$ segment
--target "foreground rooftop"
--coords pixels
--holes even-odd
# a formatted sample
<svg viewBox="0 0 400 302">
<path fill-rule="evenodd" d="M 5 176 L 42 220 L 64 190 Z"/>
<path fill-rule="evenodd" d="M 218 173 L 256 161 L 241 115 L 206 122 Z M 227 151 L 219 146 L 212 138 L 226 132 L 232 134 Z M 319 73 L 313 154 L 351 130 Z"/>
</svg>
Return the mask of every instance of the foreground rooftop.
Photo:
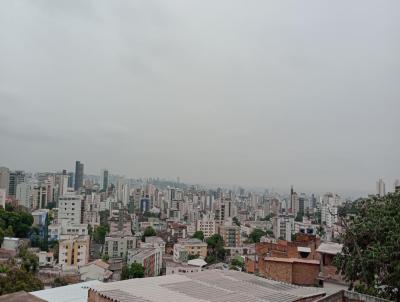
<svg viewBox="0 0 400 302">
<path fill-rule="evenodd" d="M 90 285 L 89 297 L 98 296 L 103 301 L 113 301 L 117 302 L 121 301 L 144 302 L 202 302 L 206 301 L 215 302 L 258 302 L 267 301 L 290 302 L 325 295 L 324 289 L 301 287 L 257 277 L 253 275 L 235 271 L 229 271 L 210 270 L 186 275 L 170 275 L 159 277 L 140 279 L 134 279 L 110 283 L 102 283 Z"/>
</svg>

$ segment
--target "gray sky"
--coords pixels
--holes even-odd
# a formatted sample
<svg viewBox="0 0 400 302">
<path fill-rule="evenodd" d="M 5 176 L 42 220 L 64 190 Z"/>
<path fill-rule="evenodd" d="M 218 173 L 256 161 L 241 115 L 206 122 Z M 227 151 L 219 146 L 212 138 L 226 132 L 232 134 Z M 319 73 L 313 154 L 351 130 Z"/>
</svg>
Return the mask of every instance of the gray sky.
<svg viewBox="0 0 400 302">
<path fill-rule="evenodd" d="M 153 176 L 173 178 L 177 176 L 187 182 L 236 184 L 283 188 L 293 184 L 300 190 L 340 191 L 374 191 L 376 178 L 383 177 L 391 189 L 395 178 L 400 177 L 400 1 L 320 1 L 203 1 L 108 1 L 28 1 L 2 0 L 0 8 L 0 165 L 34 171 L 73 169 L 75 159 L 85 162 L 85 172 L 96 173 L 105 166 L 113 173 L 136 177 Z"/>
</svg>

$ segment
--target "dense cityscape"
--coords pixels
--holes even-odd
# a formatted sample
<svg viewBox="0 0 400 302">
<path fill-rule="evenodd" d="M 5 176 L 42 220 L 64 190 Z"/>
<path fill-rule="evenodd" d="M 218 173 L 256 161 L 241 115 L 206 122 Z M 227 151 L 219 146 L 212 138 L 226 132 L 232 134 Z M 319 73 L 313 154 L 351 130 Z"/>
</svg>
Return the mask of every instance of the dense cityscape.
<svg viewBox="0 0 400 302">
<path fill-rule="evenodd" d="M 0 0 L 0 302 L 400 302 L 400 0 L 305 1 L 184 0 Z"/>
<path fill-rule="evenodd" d="M 46 299 L 47 288 L 62 286 L 95 280 L 102 282 L 116 282 L 121 280 L 198 273 L 216 269 L 225 272 L 234 270 L 289 284 L 305 286 L 319 286 L 329 293 L 348 288 L 348 281 L 337 271 L 333 258 L 342 251 L 343 245 L 341 239 L 346 230 L 346 223 L 351 216 L 357 214 L 356 200 L 346 200 L 336 193 L 330 192 L 320 195 L 297 192 L 292 185 L 286 194 L 273 192 L 252 192 L 240 187 L 211 189 L 194 185 L 154 178 L 144 179 L 131 179 L 114 175 L 105 168 L 97 175 L 86 175 L 84 163 L 76 160 L 75 170 L 71 171 L 29 173 L 0 167 L 0 239 L 2 243 L 0 253 L 0 266 L 5 275 L 0 277 L 1 294 L 23 290 L 32 291 L 35 296 Z M 376 197 L 381 198 L 387 195 L 385 182 L 380 178 L 376 183 Z M 394 183 L 393 191 L 400 192 L 400 180 Z M 309 293 L 321 297 L 321 291 Z"/>
</svg>

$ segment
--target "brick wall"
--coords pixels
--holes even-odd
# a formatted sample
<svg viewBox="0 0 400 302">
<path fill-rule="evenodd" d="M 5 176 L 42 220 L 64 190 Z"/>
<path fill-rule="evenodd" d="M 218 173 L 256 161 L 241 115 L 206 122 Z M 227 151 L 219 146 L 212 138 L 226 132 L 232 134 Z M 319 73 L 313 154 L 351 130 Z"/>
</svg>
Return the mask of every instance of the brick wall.
<svg viewBox="0 0 400 302">
<path fill-rule="evenodd" d="M 273 279 L 274 280 L 288 283 L 292 283 L 292 263 L 282 262 L 268 261 L 266 264 L 264 276 L 267 278 Z"/>
<path fill-rule="evenodd" d="M 246 256 L 245 264 L 246 268 L 246 272 L 249 273 L 250 273 L 254 274 L 255 272 L 255 262 L 254 260 L 247 257 Z"/>
<path fill-rule="evenodd" d="M 319 271 L 319 264 L 297 263 L 293 263 L 292 279 L 292 283 L 298 285 L 307 285 L 311 286 L 316 284 L 316 278 L 318 277 Z"/>
</svg>

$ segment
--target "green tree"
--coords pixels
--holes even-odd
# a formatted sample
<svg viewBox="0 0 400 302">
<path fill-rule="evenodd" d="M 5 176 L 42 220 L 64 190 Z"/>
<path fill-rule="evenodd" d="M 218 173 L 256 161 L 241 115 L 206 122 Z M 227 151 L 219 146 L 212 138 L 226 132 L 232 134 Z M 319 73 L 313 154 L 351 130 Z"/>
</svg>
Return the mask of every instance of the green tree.
<svg viewBox="0 0 400 302">
<path fill-rule="evenodd" d="M 335 257 L 334 262 L 338 270 L 350 284 L 350 289 L 354 288 L 357 291 L 377 296 L 391 300 L 400 301 L 400 193 L 390 194 L 383 197 L 376 197 L 365 199 L 358 201 L 356 207 L 357 213 L 352 220 L 345 220 L 346 230 L 341 240 L 343 244 L 342 252 Z"/>
<path fill-rule="evenodd" d="M 267 234 L 264 231 L 260 229 L 255 229 L 250 233 L 249 238 L 252 243 L 256 243 L 260 242 L 261 237 Z"/>
<path fill-rule="evenodd" d="M 242 257 L 236 257 L 231 260 L 231 266 L 238 267 L 243 271 L 245 267 L 244 262 Z"/>
<path fill-rule="evenodd" d="M 53 281 L 51 285 L 52 285 L 53 288 L 63 286 L 68 285 L 68 283 L 66 279 L 62 277 L 56 277 Z"/>
<path fill-rule="evenodd" d="M 11 293 L 24 290 L 28 292 L 35 291 L 43 289 L 43 283 L 31 273 L 13 266 L 12 268 L 7 269 L 6 274 L 0 274 L 0 295 L 5 295 L 3 294 Z"/>
<path fill-rule="evenodd" d="M 142 241 L 145 241 L 145 237 L 147 237 L 156 236 L 156 232 L 153 227 L 150 226 L 146 227 L 146 228 L 142 237 Z"/>
<path fill-rule="evenodd" d="M 26 272 L 35 273 L 38 271 L 39 265 L 39 260 L 37 256 L 33 253 L 29 251 L 28 250 L 25 246 L 24 248 L 21 248 L 19 253 L 18 255 L 21 259 L 22 260 L 22 264 L 21 266 Z"/>
<path fill-rule="evenodd" d="M 100 224 L 104 226 L 108 225 L 108 219 L 110 215 L 109 211 L 108 210 L 104 210 L 99 212 L 100 220 Z"/>
<path fill-rule="evenodd" d="M 5 237 L 13 237 L 14 235 L 14 231 L 12 226 L 10 224 L 5 231 L 4 234 Z"/>
<path fill-rule="evenodd" d="M 303 220 L 304 213 L 301 211 L 299 211 L 296 216 L 295 221 L 300 222 L 304 221 Z"/>
<path fill-rule="evenodd" d="M 0 209 L 0 228 L 7 229 L 10 227 L 12 227 L 8 230 L 12 230 L 13 234 L 8 234 L 8 236 L 14 236 L 20 238 L 27 238 L 31 230 L 31 226 L 33 222 L 33 216 L 29 213 L 17 208 L 9 207 L 8 210 Z"/>
<path fill-rule="evenodd" d="M 206 262 L 210 263 L 218 261 L 224 261 L 226 252 L 224 248 L 224 241 L 221 235 L 217 234 L 213 235 L 207 239 L 208 250 L 208 254 L 206 260 Z"/>
<path fill-rule="evenodd" d="M 93 228 L 89 223 L 88 225 L 88 234 L 92 239 L 93 232 Z"/>
<path fill-rule="evenodd" d="M 241 224 L 238 218 L 236 216 L 234 217 L 233 217 L 232 221 L 234 221 L 232 222 L 238 226 L 241 226 Z"/>
<path fill-rule="evenodd" d="M 5 234 L 2 228 L 0 228 L 0 247 L 2 245 L 5 235 Z"/>
<path fill-rule="evenodd" d="M 109 229 L 108 226 L 102 225 L 98 225 L 100 226 L 96 226 L 93 232 L 93 238 L 94 242 L 98 243 L 99 244 L 104 244 L 106 235 Z"/>
<path fill-rule="evenodd" d="M 121 280 L 131 279 L 136 278 L 143 278 L 144 276 L 144 267 L 139 263 L 135 262 L 130 265 L 131 266 L 124 265 L 122 268 L 121 276 Z"/>
<path fill-rule="evenodd" d="M 204 239 L 204 233 L 201 231 L 196 231 L 192 237 L 193 238 L 195 238 L 203 241 Z"/>
<path fill-rule="evenodd" d="M 143 278 L 144 276 L 144 267 L 139 263 L 135 262 L 131 264 L 129 271 L 130 278 Z"/>
<path fill-rule="evenodd" d="M 123 265 L 121 273 L 121 280 L 124 280 L 129 279 L 129 269 L 127 265 Z"/>
<path fill-rule="evenodd" d="M 198 259 L 200 256 L 199 254 L 194 254 L 196 255 L 189 254 L 188 256 L 188 260 Z"/>
</svg>

